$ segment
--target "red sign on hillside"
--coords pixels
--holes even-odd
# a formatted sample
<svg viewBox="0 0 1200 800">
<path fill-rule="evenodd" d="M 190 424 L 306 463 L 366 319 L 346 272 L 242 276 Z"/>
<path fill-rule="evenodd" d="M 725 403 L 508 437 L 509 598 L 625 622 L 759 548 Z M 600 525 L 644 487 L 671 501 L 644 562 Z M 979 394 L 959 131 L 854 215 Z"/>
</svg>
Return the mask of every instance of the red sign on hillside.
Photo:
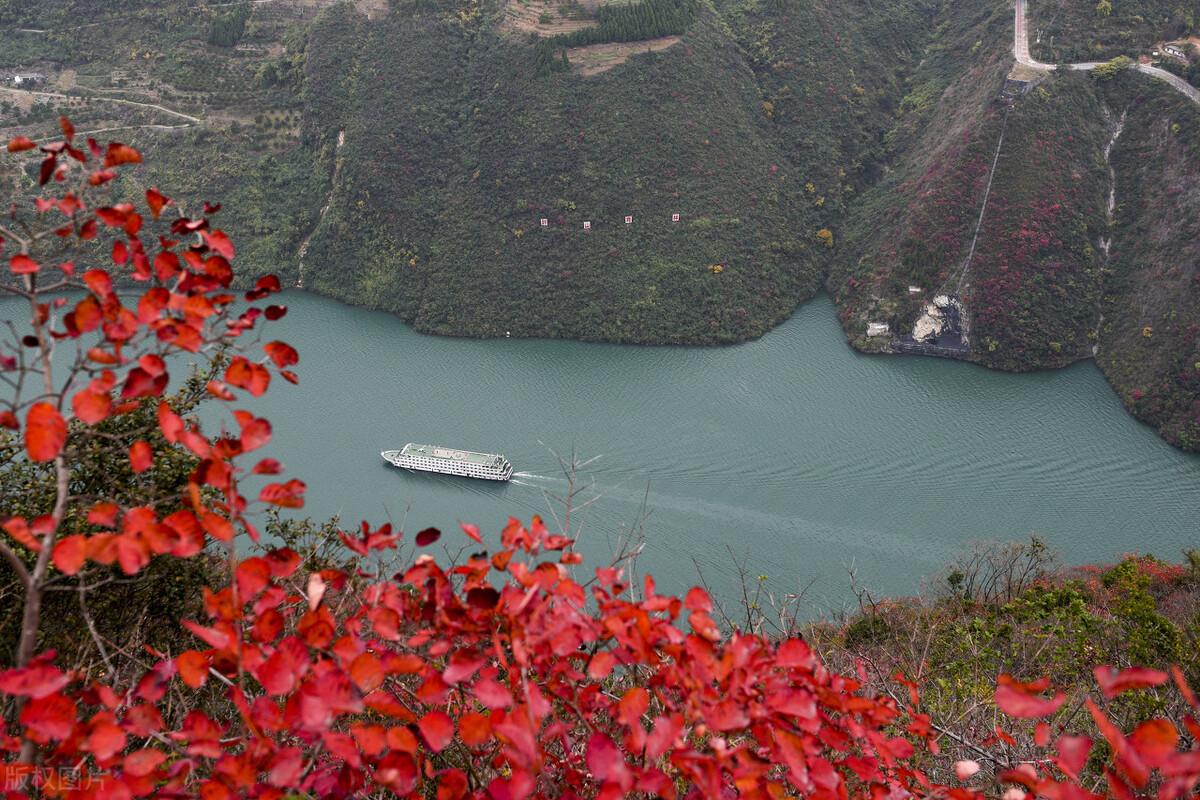
<svg viewBox="0 0 1200 800">
<path fill-rule="evenodd" d="M 678 213 L 673 213 L 671 219 L 672 223 L 678 223 L 680 220 L 680 214 Z"/>
<path fill-rule="evenodd" d="M 591 222 L 589 221 L 584 221 L 583 224 L 583 228 L 586 232 L 591 230 Z"/>
<path fill-rule="evenodd" d="M 548 227 L 549 222 L 547 218 L 540 218 L 540 226 L 543 227 Z"/>
<path fill-rule="evenodd" d="M 631 215 L 628 215 L 624 217 L 624 221 L 626 225 L 628 225 L 632 224 L 633 218 Z"/>
</svg>

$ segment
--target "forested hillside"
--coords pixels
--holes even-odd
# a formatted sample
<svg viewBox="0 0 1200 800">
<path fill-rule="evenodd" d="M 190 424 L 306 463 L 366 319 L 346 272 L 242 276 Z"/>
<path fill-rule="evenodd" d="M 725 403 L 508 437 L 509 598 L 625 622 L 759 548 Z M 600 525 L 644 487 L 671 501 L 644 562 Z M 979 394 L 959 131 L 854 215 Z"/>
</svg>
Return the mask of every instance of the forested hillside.
<svg viewBox="0 0 1200 800">
<path fill-rule="evenodd" d="M 117 131 L 150 155 L 149 166 L 118 184 L 127 193 L 155 183 L 176 186 L 189 203 L 220 195 L 231 208 L 242 276 L 277 271 L 292 283 L 357 304 L 394 312 L 424 332 L 473 336 L 547 336 L 643 343 L 726 343 L 761 335 L 824 285 L 836 297 L 851 343 L 864 350 L 891 351 L 940 291 L 961 300 L 967 337 L 959 356 L 1005 370 L 1059 366 L 1095 354 L 1126 404 L 1180 447 L 1200 447 L 1200 362 L 1195 324 L 1197 107 L 1155 80 L 1114 69 L 1084 74 L 1012 73 L 1013 7 L 981 0 L 640 0 L 625 4 L 479 0 L 267 0 L 251 3 L 126 3 L 119 17 L 99 0 L 53 0 L 36 5 L 0 1 L 0 134 L 45 135 L 66 110 L 84 131 Z M 1194 31 L 1194 11 L 1165 0 L 1113 1 L 1111 11 L 1069 0 L 1032 0 L 1029 25 L 1032 54 L 1048 61 L 1143 53 L 1163 39 Z M 21 73 L 39 76 L 32 86 L 13 83 Z M 890 334 L 867 338 L 869 323 Z"/>
<path fill-rule="evenodd" d="M 1038 59 L 1051 63 L 1098 60 L 1150 51 L 1155 43 L 1177 39 L 1197 32 L 1200 21 L 1200 12 L 1195 3 L 1188 0 L 1042 0 L 1031 4 L 1031 50 Z"/>
<path fill-rule="evenodd" d="M 907 23 L 888 46 L 870 46 L 871 13 L 865 3 L 849 24 L 826 5 L 795 3 L 765 9 L 755 4 L 695 8 L 695 20 L 677 47 L 631 58 L 622 68 L 593 77 L 545 67 L 538 47 L 524 46 L 487 25 L 428 7 L 390 16 L 369 28 L 361 44 L 330 24 L 313 29 L 345 38 L 346 48 L 356 53 L 343 163 L 331 210 L 308 250 L 306 279 L 319 291 L 400 313 L 421 329 L 439 333 L 544 335 L 640 342 L 732 342 L 761 334 L 816 290 L 831 256 L 846 198 L 872 181 L 882 155 L 880 143 L 897 91 L 894 64 L 910 61 L 932 10 L 899 4 L 874 12 Z M 606 34 L 604 15 L 597 26 L 563 40 L 578 45 Z M 620 41 L 633 34 L 623 28 L 612 33 Z M 669 32 L 655 21 L 648 33 Z"/>
</svg>

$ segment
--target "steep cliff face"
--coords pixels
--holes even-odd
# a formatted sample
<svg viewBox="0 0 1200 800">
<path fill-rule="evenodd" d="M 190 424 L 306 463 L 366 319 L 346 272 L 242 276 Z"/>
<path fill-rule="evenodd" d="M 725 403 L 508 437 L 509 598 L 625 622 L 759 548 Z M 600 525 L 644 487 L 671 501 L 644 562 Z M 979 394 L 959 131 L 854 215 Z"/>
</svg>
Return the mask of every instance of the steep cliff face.
<svg viewBox="0 0 1200 800">
<path fill-rule="evenodd" d="M 1106 273 L 1097 361 L 1132 413 L 1157 428 L 1172 444 L 1194 450 L 1200 449 L 1200 110 L 1168 90 L 1140 81 L 1130 74 L 1104 98 L 1114 112 L 1127 115 L 1123 129 L 1110 154 L 1115 173 L 1114 222 L 1110 261 Z"/>
</svg>

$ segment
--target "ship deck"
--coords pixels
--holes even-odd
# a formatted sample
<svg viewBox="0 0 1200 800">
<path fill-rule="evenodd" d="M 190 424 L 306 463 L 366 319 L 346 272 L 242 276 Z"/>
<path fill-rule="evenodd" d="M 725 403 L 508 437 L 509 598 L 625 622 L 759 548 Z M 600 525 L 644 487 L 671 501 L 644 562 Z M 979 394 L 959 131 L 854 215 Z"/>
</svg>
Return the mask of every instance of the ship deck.
<svg viewBox="0 0 1200 800">
<path fill-rule="evenodd" d="M 485 466 L 497 466 L 504 461 L 503 456 L 496 454 L 490 454 L 410 443 L 400 451 L 400 455 L 438 459 L 453 462 L 467 463 Z"/>
</svg>

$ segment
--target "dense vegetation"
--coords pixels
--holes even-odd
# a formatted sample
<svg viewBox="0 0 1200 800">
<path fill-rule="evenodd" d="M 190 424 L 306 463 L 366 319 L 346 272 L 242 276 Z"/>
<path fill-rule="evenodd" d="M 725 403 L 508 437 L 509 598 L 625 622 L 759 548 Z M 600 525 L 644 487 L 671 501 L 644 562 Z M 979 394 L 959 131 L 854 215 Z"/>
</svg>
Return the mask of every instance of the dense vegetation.
<svg viewBox="0 0 1200 800">
<path fill-rule="evenodd" d="M 1030 3 L 1031 52 L 1035 58 L 1051 63 L 1106 60 L 1116 56 L 1148 53 L 1156 42 L 1173 40 L 1196 32 L 1200 23 L 1200 15 L 1195 4 L 1184 0 L 1045 0 L 1036 0 Z"/>
<path fill-rule="evenodd" d="M 583 28 L 570 34 L 555 37 L 555 42 L 564 46 L 571 47 L 608 42 L 625 42 L 636 41 L 685 33 L 694 21 L 699 4 L 696 0 L 636 0 L 636 2 L 600 6 L 596 13 L 597 25 Z"/>
<path fill-rule="evenodd" d="M 152 155 L 149 178 L 197 201 L 219 195 L 241 211 L 229 225 L 243 245 L 242 275 L 278 272 L 289 282 L 361 305 L 394 311 L 423 332 L 471 336 L 554 336 L 642 343 L 731 343 L 764 334 L 824 284 L 836 298 L 853 345 L 887 351 L 887 338 L 867 339 L 868 322 L 905 333 L 936 290 L 957 289 L 967 304 L 974 360 L 1006 370 L 1066 365 L 1095 352 L 1126 404 L 1178 446 L 1197 448 L 1198 387 L 1189 206 L 1197 111 L 1172 92 L 1139 75 L 1045 75 L 1031 91 L 1000 95 L 1011 63 L 1012 9 L 978 0 L 663 0 L 550 9 L 572 32 L 545 38 L 511 27 L 502 4 L 472 0 L 128 4 L 119 27 L 96 0 L 0 4 L 0 67 L 42 68 L 67 97 L 48 103 L 18 104 L 18 95 L 0 95 L 0 131 L 43 135 L 68 109 L 83 129 L 159 125 L 173 130 L 130 129 L 127 138 Z M 1091 3 L 1033 0 L 1034 53 L 1045 60 L 1133 53 L 1194 28 L 1193 10 L 1157 0 L 1116 2 L 1107 17 Z M 994 183 L 970 270 L 963 271 L 986 186 Z M 1123 110 L 1128 123 L 1111 153 L 1111 182 L 1103 151 Z M 141 101 L 202 118 L 199 124 L 152 107 L 114 104 L 112 97 Z M 591 73 L 591 53 L 612 52 L 617 67 Z M 640 43 L 662 33 L 681 40 L 643 53 Z M 1109 189 L 1116 186 L 1117 207 L 1111 232 L 1105 219 Z M 1056 48 L 1069 39 L 1087 51 L 1038 51 L 1053 38 Z"/>
<path fill-rule="evenodd" d="M 1172 444 L 1200 450 L 1200 112 L 1171 92 L 1136 81 L 1136 75 L 1121 76 L 1125 85 L 1108 88 L 1106 102 L 1115 112 L 1126 114 L 1125 127 L 1111 154 L 1118 184 L 1111 262 L 1105 281 L 1098 363 L 1134 413 L 1159 429 Z"/>
</svg>

